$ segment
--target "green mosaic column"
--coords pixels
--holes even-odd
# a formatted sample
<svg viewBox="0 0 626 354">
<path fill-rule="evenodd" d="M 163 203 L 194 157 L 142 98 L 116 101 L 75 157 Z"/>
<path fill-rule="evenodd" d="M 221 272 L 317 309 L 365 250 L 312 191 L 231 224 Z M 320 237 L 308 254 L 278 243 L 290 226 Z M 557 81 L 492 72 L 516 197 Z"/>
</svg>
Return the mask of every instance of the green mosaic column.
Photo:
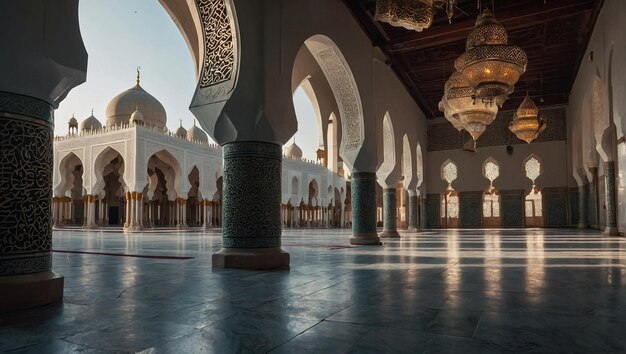
<svg viewBox="0 0 626 354">
<path fill-rule="evenodd" d="M 53 107 L 46 102 L 34 98 L 0 91 L 0 295 L 0 310 L 15 309 L 50 303 L 61 300 L 63 295 L 63 277 L 51 271 L 52 263 L 52 205 L 53 141 L 53 124 L 54 114 Z"/>
<path fill-rule="evenodd" d="M 280 145 L 262 142 L 234 142 L 223 145 L 224 170 L 223 179 L 223 249 L 213 255 L 213 267 L 253 269 L 285 269 L 289 267 L 289 254 L 281 250 L 281 219 L 280 215 L 281 197 L 281 178 L 282 150 Z"/>
<path fill-rule="evenodd" d="M 606 227 L 603 234 L 610 236 L 615 236 L 619 235 L 617 224 L 616 182 L 615 179 L 615 165 L 614 161 L 604 162 L 605 189 L 606 205 Z"/>
<path fill-rule="evenodd" d="M 419 197 L 417 195 L 413 195 L 409 194 L 409 211 L 408 230 L 406 231 L 417 231 L 418 225 L 418 201 Z"/>
<path fill-rule="evenodd" d="M 586 199 L 587 195 L 585 185 L 578 186 L 578 192 L 579 196 L 578 199 L 579 217 L 579 221 L 577 227 L 583 229 L 589 227 L 587 220 L 587 201 Z"/>
<path fill-rule="evenodd" d="M 397 203 L 396 188 L 385 188 L 383 191 L 383 231 L 380 236 L 382 238 L 399 238 L 400 236 L 397 230 L 397 209 L 396 205 Z"/>
<path fill-rule="evenodd" d="M 352 225 L 353 235 L 349 242 L 354 245 L 382 245 L 377 234 L 376 223 L 376 174 L 368 172 L 355 172 L 352 174 L 351 185 Z"/>
</svg>

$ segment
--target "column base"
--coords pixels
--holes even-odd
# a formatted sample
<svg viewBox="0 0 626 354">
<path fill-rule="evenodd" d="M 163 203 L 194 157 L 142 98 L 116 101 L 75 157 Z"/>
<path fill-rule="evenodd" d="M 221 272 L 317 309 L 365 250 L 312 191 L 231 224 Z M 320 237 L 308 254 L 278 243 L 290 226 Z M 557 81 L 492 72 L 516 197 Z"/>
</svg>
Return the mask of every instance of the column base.
<svg viewBox="0 0 626 354">
<path fill-rule="evenodd" d="M 373 233 L 369 234 L 354 234 L 352 238 L 350 238 L 350 244 L 353 245 L 374 245 L 379 246 L 383 244 L 381 243 L 380 239 L 376 233 Z"/>
<path fill-rule="evenodd" d="M 613 227 L 607 226 L 603 232 L 603 236 L 619 236 L 619 232 L 617 228 L 618 227 Z"/>
<path fill-rule="evenodd" d="M 409 232 L 418 232 L 418 228 L 416 227 L 408 227 L 406 231 Z"/>
<path fill-rule="evenodd" d="M 579 223 L 578 225 L 577 223 L 577 228 L 580 229 L 585 229 L 589 228 L 589 225 L 585 224 L 583 224 Z"/>
<path fill-rule="evenodd" d="M 12 276 L 0 276 L 0 306 L 0 312 L 5 312 L 18 310 L 41 306 L 61 301 L 63 297 L 64 277 L 52 271 L 47 271 L 38 273 Z"/>
<path fill-rule="evenodd" d="M 222 248 L 219 252 L 212 254 L 212 266 L 215 268 L 230 268 L 256 270 L 288 270 L 290 267 L 290 254 L 278 247 L 274 248 Z"/>
<path fill-rule="evenodd" d="M 397 230 L 383 230 L 379 237 L 382 238 L 400 238 L 400 236 Z"/>
</svg>

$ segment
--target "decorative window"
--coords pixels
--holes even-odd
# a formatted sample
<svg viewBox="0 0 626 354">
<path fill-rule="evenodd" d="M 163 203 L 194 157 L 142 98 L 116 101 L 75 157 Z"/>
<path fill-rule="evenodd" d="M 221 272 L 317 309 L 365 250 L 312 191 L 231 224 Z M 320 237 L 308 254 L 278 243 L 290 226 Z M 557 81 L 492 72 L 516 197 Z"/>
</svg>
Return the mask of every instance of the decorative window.
<svg viewBox="0 0 626 354">
<path fill-rule="evenodd" d="M 444 163 L 444 164 L 442 168 L 442 179 L 449 183 L 449 188 L 451 188 L 452 182 L 457 179 L 457 167 L 455 163 L 449 160 Z"/>
<path fill-rule="evenodd" d="M 483 173 L 485 177 L 489 180 L 491 185 L 493 185 L 493 181 L 499 177 L 499 166 L 495 160 L 491 159 L 489 159 L 484 165 L 484 169 Z"/>
<path fill-rule="evenodd" d="M 537 158 L 533 156 L 530 157 L 530 158 L 526 160 L 525 165 L 525 167 L 526 177 L 530 179 L 534 185 L 537 178 L 540 176 L 541 172 L 541 164 Z"/>
</svg>

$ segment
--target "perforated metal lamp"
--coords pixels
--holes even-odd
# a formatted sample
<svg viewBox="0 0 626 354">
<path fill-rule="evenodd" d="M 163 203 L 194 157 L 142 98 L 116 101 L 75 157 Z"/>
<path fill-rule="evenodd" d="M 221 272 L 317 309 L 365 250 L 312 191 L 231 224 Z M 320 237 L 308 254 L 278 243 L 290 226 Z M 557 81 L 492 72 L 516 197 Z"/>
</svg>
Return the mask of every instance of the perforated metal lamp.
<svg viewBox="0 0 626 354">
<path fill-rule="evenodd" d="M 428 28 L 432 25 L 434 13 L 433 0 L 377 0 L 375 18 L 378 21 L 384 22 L 396 27 L 402 27 L 409 30 L 420 32 L 424 29 Z"/>
<path fill-rule="evenodd" d="M 516 112 L 514 120 L 509 123 L 509 130 L 515 134 L 517 138 L 526 142 L 529 144 L 536 139 L 539 135 L 547 126 L 546 121 L 538 116 L 539 110 L 532 99 L 527 94 Z"/>
<path fill-rule="evenodd" d="M 478 16 L 475 27 L 469 35 L 466 44 L 466 51 L 455 62 L 455 67 L 467 80 L 475 92 L 474 99 L 479 99 L 488 106 L 493 105 L 497 97 L 510 94 L 513 90 L 516 83 L 521 75 L 525 72 L 528 60 L 526 54 L 520 47 L 508 45 L 508 35 L 504 27 L 498 22 L 490 11 L 486 9 Z"/>
</svg>

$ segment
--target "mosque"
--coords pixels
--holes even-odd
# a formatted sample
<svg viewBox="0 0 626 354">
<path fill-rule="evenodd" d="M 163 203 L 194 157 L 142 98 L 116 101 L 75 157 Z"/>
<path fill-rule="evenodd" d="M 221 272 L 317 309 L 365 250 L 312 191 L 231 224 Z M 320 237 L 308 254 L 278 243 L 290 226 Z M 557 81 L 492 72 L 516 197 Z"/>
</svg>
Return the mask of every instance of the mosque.
<svg viewBox="0 0 626 354">
<path fill-rule="evenodd" d="M 84 119 L 55 116 L 55 111 L 87 77 L 88 59 L 79 24 L 78 0 L 0 1 L 0 94 L 0 351 L 34 352 L 255 353 L 395 353 L 626 352 L 626 304 L 626 26 L 626 0 L 598 0 L 159 0 L 157 6 L 187 47 L 195 76 L 189 109 L 196 119 L 192 126 L 168 131 L 166 109 L 143 86 L 138 72 L 135 85 L 111 99 L 104 113 L 94 112 Z M 308 161 L 292 139 L 299 129 L 293 97 L 301 89 L 313 106 L 319 144 L 315 161 Z M 67 124 L 70 133 L 54 137 L 54 124 Z"/>
<path fill-rule="evenodd" d="M 135 86 L 114 97 L 107 106 L 104 125 L 92 114 L 79 123 L 74 116 L 68 122 L 69 134 L 54 139 L 53 210 L 53 224 L 55 228 L 78 226 L 88 229 L 119 226 L 130 232 L 151 228 L 179 228 L 196 227 L 209 228 L 222 225 L 221 213 L 222 177 L 222 150 L 215 144 L 210 144 L 207 134 L 195 124 L 188 129 L 181 126 L 174 132 L 168 132 L 166 111 L 160 102 L 140 86 L 140 76 L 138 71 Z M 344 227 L 349 217 L 350 204 L 346 205 L 346 180 L 339 173 L 341 169 L 334 171 L 327 168 L 326 157 L 320 162 L 304 160 L 301 148 L 294 142 L 285 148 L 284 152 L 281 177 L 283 181 L 281 215 L 282 227 Z"/>
</svg>

